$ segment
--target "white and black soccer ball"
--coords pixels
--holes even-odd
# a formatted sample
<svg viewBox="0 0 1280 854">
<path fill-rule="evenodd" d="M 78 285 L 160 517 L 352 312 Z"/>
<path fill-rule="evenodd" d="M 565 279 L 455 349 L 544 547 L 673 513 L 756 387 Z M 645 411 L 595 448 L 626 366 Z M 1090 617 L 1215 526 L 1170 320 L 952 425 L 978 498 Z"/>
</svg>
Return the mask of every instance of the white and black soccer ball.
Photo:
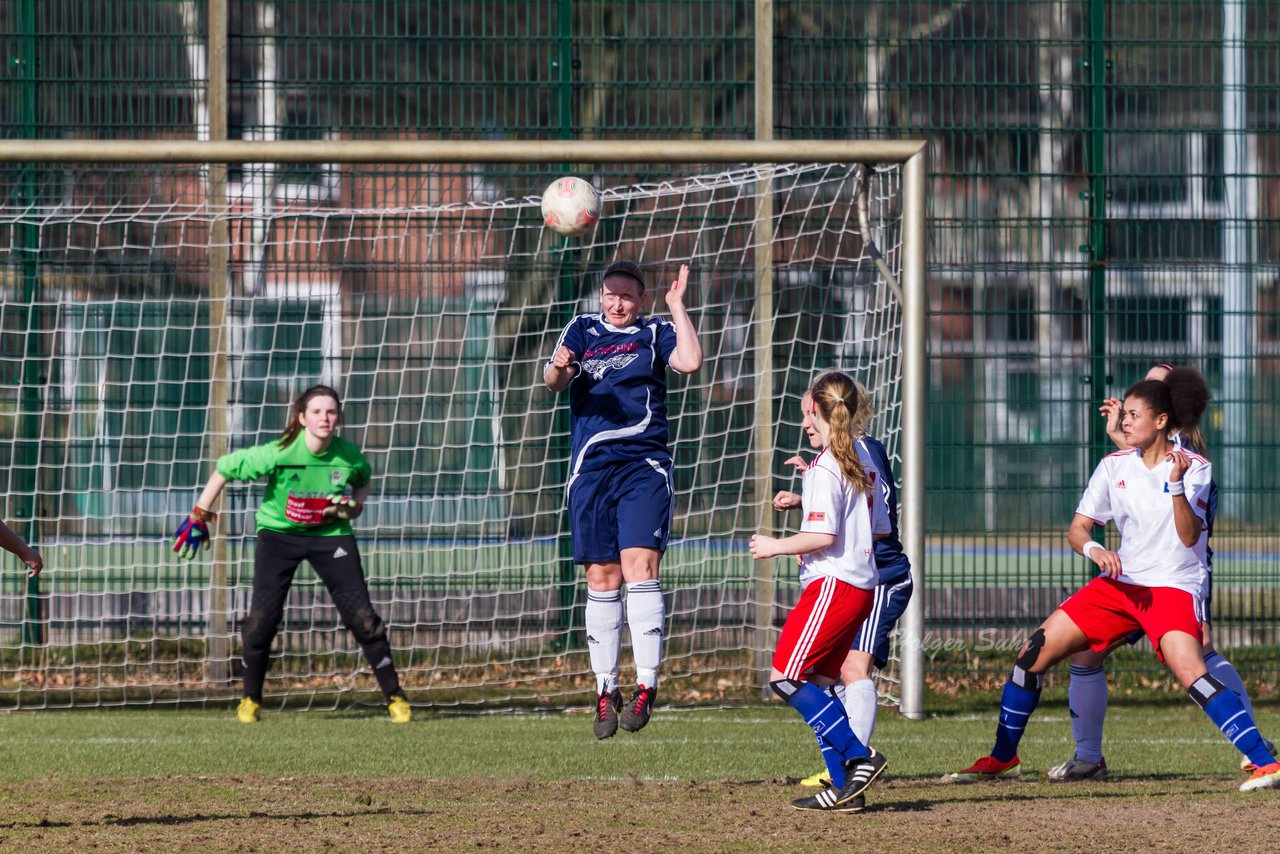
<svg viewBox="0 0 1280 854">
<path fill-rule="evenodd" d="M 600 216 L 600 198 L 591 184 L 582 178 L 570 176 L 555 179 L 542 194 L 541 209 L 545 225 L 557 233 L 566 236 L 579 236 L 592 231 Z"/>
</svg>

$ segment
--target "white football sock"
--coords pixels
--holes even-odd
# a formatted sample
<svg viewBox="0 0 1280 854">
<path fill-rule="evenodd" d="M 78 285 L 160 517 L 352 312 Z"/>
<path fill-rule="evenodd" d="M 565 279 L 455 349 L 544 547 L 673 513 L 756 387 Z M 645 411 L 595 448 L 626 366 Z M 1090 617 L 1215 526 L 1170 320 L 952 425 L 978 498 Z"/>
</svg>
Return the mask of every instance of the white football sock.
<svg viewBox="0 0 1280 854">
<path fill-rule="evenodd" d="M 1083 762 L 1098 763 L 1102 758 L 1103 727 L 1108 703 L 1108 687 L 1106 673 L 1102 666 L 1090 667 L 1071 664 L 1068 697 L 1072 731 L 1076 742 L 1075 757 Z"/>
<path fill-rule="evenodd" d="M 616 690 L 618 682 L 623 610 L 620 590 L 598 591 L 589 589 L 585 609 L 585 627 L 591 667 L 596 676 L 598 694 Z"/>
<path fill-rule="evenodd" d="M 851 728 L 858 739 L 865 746 L 869 746 L 874 730 L 878 701 L 878 697 L 874 682 L 870 679 L 862 679 L 845 686 L 843 701 Z"/>
<path fill-rule="evenodd" d="M 626 609 L 635 663 L 638 684 L 653 688 L 657 688 L 658 670 L 661 662 L 665 625 L 665 608 L 660 582 L 655 579 L 628 584 Z"/>
</svg>

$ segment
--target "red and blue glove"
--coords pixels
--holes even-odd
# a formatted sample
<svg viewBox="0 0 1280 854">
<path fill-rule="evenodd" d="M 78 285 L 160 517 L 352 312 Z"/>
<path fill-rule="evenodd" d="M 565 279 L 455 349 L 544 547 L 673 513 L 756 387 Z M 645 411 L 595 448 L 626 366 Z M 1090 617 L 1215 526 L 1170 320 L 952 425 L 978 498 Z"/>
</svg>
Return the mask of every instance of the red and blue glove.
<svg viewBox="0 0 1280 854">
<path fill-rule="evenodd" d="M 175 533 L 172 550 L 182 558 L 193 559 L 202 548 L 209 549 L 211 537 L 207 523 L 216 521 L 217 514 L 196 506 L 178 527 Z"/>
</svg>

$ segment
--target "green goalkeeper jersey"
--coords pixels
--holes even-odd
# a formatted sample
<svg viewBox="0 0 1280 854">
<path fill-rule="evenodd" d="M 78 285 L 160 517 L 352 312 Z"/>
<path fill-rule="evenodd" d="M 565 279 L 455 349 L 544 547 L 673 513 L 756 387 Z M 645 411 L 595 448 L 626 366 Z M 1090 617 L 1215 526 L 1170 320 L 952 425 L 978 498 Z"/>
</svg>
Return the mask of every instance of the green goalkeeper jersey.
<svg viewBox="0 0 1280 854">
<path fill-rule="evenodd" d="M 352 534 L 349 520 L 339 519 L 325 520 L 322 514 L 332 496 L 366 485 L 371 477 L 371 467 L 354 444 L 335 435 L 326 451 L 315 455 L 308 449 L 304 436 L 300 434 L 287 448 L 274 441 L 244 449 L 219 457 L 215 469 L 229 481 L 252 481 L 264 476 L 268 478 L 265 499 L 256 513 L 257 528 L 276 532 L 311 536 L 335 536 Z"/>
</svg>

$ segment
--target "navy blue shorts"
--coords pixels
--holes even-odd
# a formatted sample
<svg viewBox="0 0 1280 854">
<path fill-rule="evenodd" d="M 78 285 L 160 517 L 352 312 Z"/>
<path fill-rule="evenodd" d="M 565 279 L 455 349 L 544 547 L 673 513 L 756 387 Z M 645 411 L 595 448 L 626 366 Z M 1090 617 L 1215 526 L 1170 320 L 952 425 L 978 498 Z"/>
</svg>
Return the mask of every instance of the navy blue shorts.
<svg viewBox="0 0 1280 854">
<path fill-rule="evenodd" d="M 603 468 L 580 473 L 569 485 L 568 506 L 574 561 L 581 564 L 617 562 L 623 548 L 643 547 L 665 552 L 670 532 L 673 500 L 670 460 L 645 460 L 612 464 Z"/>
<path fill-rule="evenodd" d="M 913 582 L 909 575 L 897 581 L 879 584 L 875 589 L 872 609 L 854 640 L 851 649 L 871 654 L 877 668 L 884 668 L 890 657 L 890 641 L 898 620 L 905 611 L 913 593 Z"/>
<path fill-rule="evenodd" d="M 1211 614 L 1212 592 L 1213 585 L 1212 580 L 1212 571 L 1211 564 L 1207 575 L 1202 604 L 1202 622 L 1207 623 L 1211 623 Z"/>
</svg>

